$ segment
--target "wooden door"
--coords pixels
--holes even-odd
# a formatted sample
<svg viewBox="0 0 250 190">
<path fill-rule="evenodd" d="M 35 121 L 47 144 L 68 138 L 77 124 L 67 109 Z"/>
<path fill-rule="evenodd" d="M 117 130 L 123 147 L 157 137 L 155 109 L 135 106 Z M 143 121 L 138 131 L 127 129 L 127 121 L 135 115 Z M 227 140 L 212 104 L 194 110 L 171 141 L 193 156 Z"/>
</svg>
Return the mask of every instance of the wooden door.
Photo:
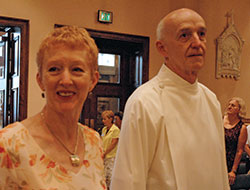
<svg viewBox="0 0 250 190">
<path fill-rule="evenodd" d="M 18 19 L 6 17 L 0 17 L 0 128 L 4 127 L 9 124 L 18 121 L 25 119 L 27 116 L 27 94 L 28 72 L 28 65 L 29 25 L 29 20 Z"/>
<path fill-rule="evenodd" d="M 83 123 L 100 132 L 102 128 L 101 113 L 105 110 L 109 109 L 115 112 L 124 110 L 125 104 L 128 98 L 137 87 L 148 80 L 148 50 L 149 38 L 140 36 L 129 35 L 99 31 L 88 30 L 90 34 L 95 40 L 100 52 L 98 61 L 99 67 L 99 71 L 101 76 L 97 85 L 91 94 L 90 93 L 84 105 L 80 121 Z M 112 66 L 103 66 L 101 57 L 105 55 L 113 57 L 114 63 Z"/>
<path fill-rule="evenodd" d="M 2 28 L 1 27 L 0 44 L 0 118 L 0 128 L 1 128 L 6 125 L 7 121 L 7 101 L 6 101 L 8 96 L 7 95 L 7 73 L 6 63 L 7 55 L 7 51 L 6 53 L 7 46 L 6 33 L 4 29 Z"/>
<path fill-rule="evenodd" d="M 20 33 L 18 30 L 11 27 L 1 27 L 2 32 L 0 44 L 1 50 L 1 62 L 0 60 L 1 72 L 0 82 L 1 102 L 0 106 L 1 108 L 1 127 L 5 126 L 19 119 L 19 86 L 20 88 L 19 81 L 19 74 L 20 56 L 19 58 L 20 52 Z"/>
</svg>

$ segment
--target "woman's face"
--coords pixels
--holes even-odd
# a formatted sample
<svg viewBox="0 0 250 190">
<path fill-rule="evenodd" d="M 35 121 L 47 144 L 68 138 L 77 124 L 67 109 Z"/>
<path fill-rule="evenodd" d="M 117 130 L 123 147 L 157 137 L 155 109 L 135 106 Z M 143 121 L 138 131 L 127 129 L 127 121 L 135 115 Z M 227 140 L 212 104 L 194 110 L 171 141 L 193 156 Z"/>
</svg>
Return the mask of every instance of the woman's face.
<svg viewBox="0 0 250 190">
<path fill-rule="evenodd" d="M 104 126 L 108 126 L 108 127 L 112 126 L 112 118 L 110 118 L 106 116 L 105 115 L 102 119 L 102 121 L 104 125 Z"/>
<path fill-rule="evenodd" d="M 93 89 L 96 84 L 100 75 L 96 71 L 91 79 L 91 70 L 89 65 L 87 52 L 82 49 L 72 49 L 62 45 L 57 45 L 48 50 L 45 54 L 42 68 L 42 72 L 37 74 L 37 80 L 40 87 L 45 93 L 47 101 L 47 107 L 51 107 L 50 108 L 60 112 L 75 111 L 81 112 L 82 106 L 89 92 Z"/>
<path fill-rule="evenodd" d="M 229 101 L 227 109 L 227 114 L 236 115 L 238 115 L 240 110 L 240 109 L 238 101 L 234 100 L 230 100 L 232 101 Z"/>
</svg>

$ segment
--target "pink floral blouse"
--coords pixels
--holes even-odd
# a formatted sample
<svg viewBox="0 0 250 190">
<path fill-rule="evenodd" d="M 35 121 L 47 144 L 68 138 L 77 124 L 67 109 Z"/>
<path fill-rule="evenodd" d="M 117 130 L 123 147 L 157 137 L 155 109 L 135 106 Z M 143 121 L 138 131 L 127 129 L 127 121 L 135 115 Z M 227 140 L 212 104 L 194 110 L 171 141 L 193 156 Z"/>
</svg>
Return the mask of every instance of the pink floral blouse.
<svg viewBox="0 0 250 190">
<path fill-rule="evenodd" d="M 102 190 L 106 189 L 103 171 L 102 146 L 102 143 L 98 133 L 86 126 L 80 125 L 81 130 L 83 134 L 85 143 L 85 157 L 80 170 L 77 174 L 67 170 L 49 158 L 38 145 L 25 127 L 21 123 L 17 122 L 10 125 L 0 131 L 0 190 L 5 190 L 10 189 L 15 190 L 19 189 L 24 190 Z"/>
</svg>

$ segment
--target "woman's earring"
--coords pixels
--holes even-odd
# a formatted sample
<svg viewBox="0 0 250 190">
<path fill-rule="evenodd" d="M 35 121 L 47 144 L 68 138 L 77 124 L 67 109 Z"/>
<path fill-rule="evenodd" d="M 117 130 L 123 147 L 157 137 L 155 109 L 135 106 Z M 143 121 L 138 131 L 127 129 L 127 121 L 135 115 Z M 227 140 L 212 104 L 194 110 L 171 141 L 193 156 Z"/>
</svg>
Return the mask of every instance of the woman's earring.
<svg viewBox="0 0 250 190">
<path fill-rule="evenodd" d="M 93 94 L 91 90 L 88 94 L 88 97 L 91 97 L 92 93 Z"/>
<path fill-rule="evenodd" d="M 45 98 L 45 95 L 43 91 L 41 94 L 42 98 Z"/>
</svg>

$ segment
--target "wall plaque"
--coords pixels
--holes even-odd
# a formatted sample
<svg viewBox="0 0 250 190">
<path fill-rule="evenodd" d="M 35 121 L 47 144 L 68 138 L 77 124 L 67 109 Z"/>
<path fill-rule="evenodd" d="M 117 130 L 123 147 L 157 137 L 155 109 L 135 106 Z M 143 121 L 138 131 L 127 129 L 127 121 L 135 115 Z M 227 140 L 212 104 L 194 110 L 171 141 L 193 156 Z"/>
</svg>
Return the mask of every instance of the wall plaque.
<svg viewBox="0 0 250 190">
<path fill-rule="evenodd" d="M 244 41 L 240 36 L 234 24 L 233 15 L 233 11 L 231 10 L 226 14 L 227 20 L 227 25 L 225 29 L 222 33 L 216 40 L 217 53 L 216 58 L 216 78 L 233 78 L 236 80 L 238 80 L 240 76 L 240 60 L 242 49 L 244 42 Z"/>
</svg>

